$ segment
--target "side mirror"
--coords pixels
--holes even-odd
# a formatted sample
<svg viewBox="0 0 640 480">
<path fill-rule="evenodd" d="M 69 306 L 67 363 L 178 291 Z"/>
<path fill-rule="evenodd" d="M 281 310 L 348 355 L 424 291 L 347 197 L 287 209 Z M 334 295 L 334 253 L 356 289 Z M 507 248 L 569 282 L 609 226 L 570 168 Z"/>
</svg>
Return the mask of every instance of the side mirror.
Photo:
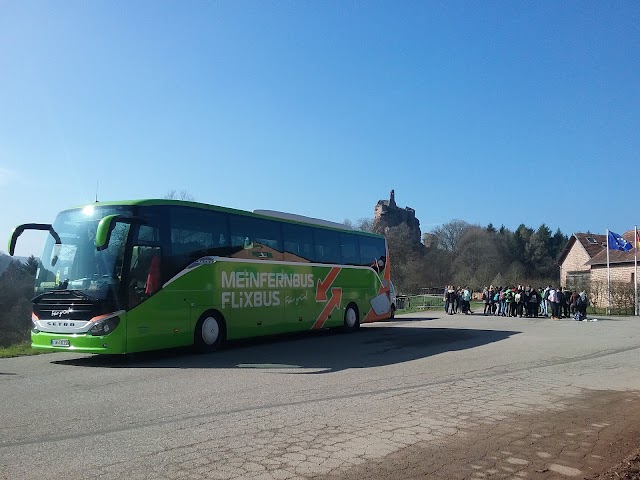
<svg viewBox="0 0 640 480">
<path fill-rule="evenodd" d="M 13 230 L 9 240 L 8 247 L 9 256 L 13 256 L 15 251 L 15 247 L 18 237 L 26 230 L 40 230 L 47 231 L 51 234 L 55 241 L 56 245 L 61 245 L 61 241 L 59 236 L 53 228 L 51 224 L 39 224 L 32 223 L 28 224 L 24 224 L 17 227 Z"/>
<path fill-rule="evenodd" d="M 145 219 L 138 217 L 132 217 L 121 215 L 107 215 L 101 219 L 96 230 L 95 241 L 95 246 L 98 251 L 104 250 L 108 247 L 111 235 L 116 223 L 141 224 L 145 224 L 147 223 Z"/>
</svg>

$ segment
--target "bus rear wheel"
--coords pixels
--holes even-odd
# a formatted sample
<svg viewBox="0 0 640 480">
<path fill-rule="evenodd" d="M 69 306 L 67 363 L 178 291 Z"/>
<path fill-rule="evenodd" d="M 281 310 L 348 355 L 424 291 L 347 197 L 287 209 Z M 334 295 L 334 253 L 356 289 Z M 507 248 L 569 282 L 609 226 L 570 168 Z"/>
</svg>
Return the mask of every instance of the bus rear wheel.
<svg viewBox="0 0 640 480">
<path fill-rule="evenodd" d="M 196 325 L 194 336 L 194 346 L 197 351 L 203 353 L 212 352 L 218 350 L 223 344 L 226 338 L 226 327 L 224 321 L 220 315 L 215 312 L 207 312 L 201 316 Z"/>
<path fill-rule="evenodd" d="M 348 332 L 352 332 L 357 330 L 360 326 L 359 316 L 357 308 L 354 304 L 349 304 L 345 310 L 343 331 Z"/>
</svg>

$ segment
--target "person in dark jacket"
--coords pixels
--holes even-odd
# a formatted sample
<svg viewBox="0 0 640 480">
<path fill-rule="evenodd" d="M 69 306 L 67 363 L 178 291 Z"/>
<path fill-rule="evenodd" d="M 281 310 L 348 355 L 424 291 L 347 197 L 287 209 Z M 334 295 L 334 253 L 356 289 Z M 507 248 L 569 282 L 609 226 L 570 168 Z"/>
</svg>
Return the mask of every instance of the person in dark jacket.
<svg viewBox="0 0 640 480">
<path fill-rule="evenodd" d="M 485 287 L 482 294 L 482 298 L 484 306 L 483 315 L 488 315 L 491 311 L 491 302 L 493 294 L 489 288 Z"/>
<path fill-rule="evenodd" d="M 576 291 L 574 292 L 573 292 L 570 298 L 570 313 L 571 317 L 575 317 L 577 310 L 576 306 L 578 297 L 580 296 L 578 292 Z"/>
<path fill-rule="evenodd" d="M 535 317 L 533 318 L 538 318 L 539 306 L 541 300 L 541 296 L 537 290 L 534 287 L 531 291 L 531 295 L 529 299 L 528 306 L 529 316 L 530 318 Z"/>
<path fill-rule="evenodd" d="M 575 318 L 585 322 L 586 318 L 586 310 L 590 303 L 586 291 L 581 291 L 576 302 L 577 317 Z"/>
<path fill-rule="evenodd" d="M 564 297 L 564 301 L 562 305 L 563 310 L 563 314 L 565 318 L 570 318 L 570 307 L 571 303 L 572 291 L 567 289 L 563 290 Z"/>
<path fill-rule="evenodd" d="M 522 295 L 521 300 L 525 318 L 529 318 L 531 316 L 530 307 L 530 306 L 532 291 L 530 286 L 526 286 L 526 287 L 522 293 Z"/>
<path fill-rule="evenodd" d="M 450 287 L 447 292 L 447 301 L 449 305 L 449 310 L 448 314 L 453 315 L 454 313 L 456 308 L 455 304 L 457 303 L 457 295 L 455 289 L 452 287 Z"/>
<path fill-rule="evenodd" d="M 562 287 L 558 287 L 557 291 L 556 292 L 556 318 L 560 319 L 564 317 L 563 316 L 562 308 L 565 302 L 565 296 Z"/>
</svg>

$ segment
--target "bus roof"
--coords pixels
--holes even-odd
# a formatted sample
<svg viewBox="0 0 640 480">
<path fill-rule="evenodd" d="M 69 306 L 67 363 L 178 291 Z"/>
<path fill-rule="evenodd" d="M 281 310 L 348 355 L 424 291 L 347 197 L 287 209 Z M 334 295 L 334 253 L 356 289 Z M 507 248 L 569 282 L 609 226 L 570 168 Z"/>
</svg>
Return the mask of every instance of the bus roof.
<svg viewBox="0 0 640 480">
<path fill-rule="evenodd" d="M 179 206 L 218 211 L 262 218 L 269 219 L 276 219 L 283 222 L 317 226 L 324 228 L 343 231 L 355 234 L 376 237 L 382 237 L 382 235 L 364 231 L 351 229 L 349 226 L 335 222 L 289 213 L 270 210 L 256 210 L 253 212 L 197 202 L 169 199 L 140 199 L 136 200 L 110 201 L 104 201 L 73 207 L 66 210 L 72 210 L 84 208 L 88 206 L 92 206 L 96 207 L 103 206 Z"/>
</svg>

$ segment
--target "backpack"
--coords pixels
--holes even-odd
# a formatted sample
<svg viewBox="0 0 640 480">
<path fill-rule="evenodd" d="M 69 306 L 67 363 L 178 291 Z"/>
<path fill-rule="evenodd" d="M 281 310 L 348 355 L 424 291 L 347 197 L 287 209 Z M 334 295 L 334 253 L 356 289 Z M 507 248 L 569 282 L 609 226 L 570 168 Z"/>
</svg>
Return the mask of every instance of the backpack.
<svg viewBox="0 0 640 480">
<path fill-rule="evenodd" d="M 521 299 L 521 295 L 520 293 L 516 293 L 515 298 L 515 302 L 518 303 L 519 303 Z"/>
<path fill-rule="evenodd" d="M 577 305 L 580 306 L 588 306 L 589 304 L 588 298 L 587 298 L 586 294 L 583 294 L 579 296 L 576 302 Z"/>
<path fill-rule="evenodd" d="M 498 303 L 499 299 L 500 294 L 499 293 L 495 293 L 493 297 L 493 301 Z"/>
</svg>

